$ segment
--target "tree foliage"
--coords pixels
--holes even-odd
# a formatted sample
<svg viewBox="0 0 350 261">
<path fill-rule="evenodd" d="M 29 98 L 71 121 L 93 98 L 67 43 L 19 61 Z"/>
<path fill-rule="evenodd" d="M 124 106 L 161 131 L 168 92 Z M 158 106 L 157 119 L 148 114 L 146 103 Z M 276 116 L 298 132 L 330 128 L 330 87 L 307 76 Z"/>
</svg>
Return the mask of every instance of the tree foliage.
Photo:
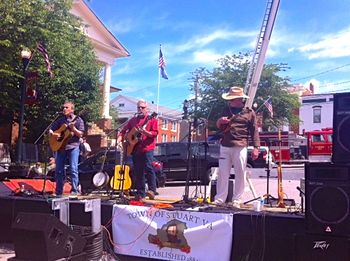
<svg viewBox="0 0 350 261">
<path fill-rule="evenodd" d="M 72 5 L 72 1 L 64 0 L 8 0 L 0 2 L 0 86 L 1 90 L 0 94 L 2 118 L 2 123 L 11 123 L 18 120 L 20 104 L 20 88 L 23 82 L 23 68 L 20 53 L 22 49 L 29 49 L 33 53 L 27 73 L 38 72 L 39 76 L 33 85 L 26 87 L 35 89 L 37 96 L 35 104 L 25 106 L 25 127 L 26 131 L 24 137 L 26 142 L 33 142 L 53 119 L 56 111 L 60 111 L 63 103 L 67 100 L 73 101 L 76 105 L 76 110 L 87 109 L 88 113 L 85 117 L 86 121 L 93 120 L 98 117 L 102 103 L 102 97 L 99 87 L 99 75 L 101 67 L 96 60 L 92 45 L 82 31 L 82 25 L 78 18 L 72 15 L 69 11 Z M 45 42 L 54 73 L 53 79 L 48 76 L 44 58 L 36 49 L 39 41 Z"/>
<path fill-rule="evenodd" d="M 192 78 L 193 84 L 190 88 L 199 97 L 197 100 L 197 112 L 194 109 L 196 101 L 192 100 L 191 106 L 193 116 L 208 119 L 210 129 L 214 129 L 216 120 L 218 119 L 224 107 L 227 106 L 225 101 L 220 97 L 223 93 L 227 92 L 230 87 L 235 86 L 239 86 L 244 87 L 249 69 L 249 54 L 239 54 L 237 55 L 227 56 L 219 60 L 219 66 L 210 71 L 204 68 L 200 68 L 192 73 Z M 265 64 L 254 101 L 256 103 L 259 110 L 263 115 L 263 129 L 266 130 L 280 127 L 286 124 L 296 124 L 300 120 L 293 114 L 293 110 L 299 108 L 298 95 L 288 93 L 287 89 L 289 85 L 288 78 L 279 77 L 277 74 L 286 68 L 285 64 Z M 272 97 L 274 116 L 271 120 L 268 110 L 263 104 L 269 97 Z"/>
</svg>

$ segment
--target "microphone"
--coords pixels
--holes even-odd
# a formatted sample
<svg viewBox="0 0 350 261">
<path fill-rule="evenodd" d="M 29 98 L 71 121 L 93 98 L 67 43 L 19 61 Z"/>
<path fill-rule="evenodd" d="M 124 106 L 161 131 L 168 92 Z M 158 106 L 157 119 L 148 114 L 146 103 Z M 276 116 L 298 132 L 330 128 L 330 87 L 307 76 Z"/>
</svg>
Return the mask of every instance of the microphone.
<svg viewBox="0 0 350 261">
<path fill-rule="evenodd" d="M 301 194 L 305 196 L 305 192 L 298 186 L 296 188 L 300 193 Z"/>
</svg>

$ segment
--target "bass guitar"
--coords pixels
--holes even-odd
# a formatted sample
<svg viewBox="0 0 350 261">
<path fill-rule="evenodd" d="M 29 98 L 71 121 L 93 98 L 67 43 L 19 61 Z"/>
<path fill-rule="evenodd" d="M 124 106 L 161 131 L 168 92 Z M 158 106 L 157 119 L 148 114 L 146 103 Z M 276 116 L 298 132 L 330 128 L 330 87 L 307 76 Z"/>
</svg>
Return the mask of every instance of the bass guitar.
<svg viewBox="0 0 350 261">
<path fill-rule="evenodd" d="M 55 131 L 54 132 L 53 134 L 49 136 L 49 143 L 51 150 L 55 152 L 65 147 L 66 144 L 71 137 L 73 137 L 73 133 L 69 129 L 67 124 L 62 124 L 60 128 Z M 82 110 L 73 118 L 72 122 L 75 122 L 81 115 L 85 113 L 85 110 Z"/>
<path fill-rule="evenodd" d="M 130 175 L 129 176 L 130 168 L 128 165 L 124 164 L 124 159 L 123 155 L 125 150 L 123 147 L 120 151 L 120 164 L 115 166 L 114 175 L 111 179 L 110 181 L 110 185 L 112 189 L 118 190 L 122 191 L 130 189 L 132 185 L 132 181 Z"/>
<path fill-rule="evenodd" d="M 279 129 L 278 133 L 279 151 L 279 163 L 277 169 L 278 187 L 278 198 L 277 207 L 284 208 L 285 208 L 284 198 L 284 194 L 282 184 L 282 156 L 281 145 L 282 141 L 281 136 L 281 132 Z"/>
<path fill-rule="evenodd" d="M 148 122 L 149 121 L 157 116 L 157 113 L 153 112 L 152 114 L 148 116 L 144 123 L 140 126 L 136 127 L 134 127 L 129 131 L 127 132 L 125 136 L 125 140 L 127 144 L 126 152 L 127 156 L 130 156 L 134 151 L 136 145 L 137 145 L 141 138 L 141 135 L 140 130 L 145 127 Z"/>
</svg>

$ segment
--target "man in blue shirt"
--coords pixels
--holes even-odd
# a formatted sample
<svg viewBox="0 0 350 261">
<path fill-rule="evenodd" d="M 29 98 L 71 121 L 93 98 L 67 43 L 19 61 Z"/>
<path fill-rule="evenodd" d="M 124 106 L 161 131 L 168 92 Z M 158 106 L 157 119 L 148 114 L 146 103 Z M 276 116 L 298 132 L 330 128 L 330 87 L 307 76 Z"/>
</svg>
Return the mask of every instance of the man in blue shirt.
<svg viewBox="0 0 350 261">
<path fill-rule="evenodd" d="M 85 129 L 83 120 L 78 116 L 77 117 L 74 113 L 75 106 L 73 102 L 68 101 L 63 104 L 63 117 L 58 118 L 51 126 L 49 133 L 50 136 L 54 136 L 58 141 L 62 137 L 63 133 L 70 132 L 69 138 L 63 143 L 61 148 L 57 150 L 55 157 L 56 165 L 55 175 L 56 183 L 56 195 L 59 196 L 63 195 L 63 190 L 65 174 L 65 165 L 67 158 L 69 162 L 69 167 L 71 175 L 71 184 L 72 182 L 71 194 L 78 194 L 79 177 L 78 168 L 79 156 L 80 152 L 79 147 L 80 143 L 80 139 L 83 135 Z"/>
</svg>

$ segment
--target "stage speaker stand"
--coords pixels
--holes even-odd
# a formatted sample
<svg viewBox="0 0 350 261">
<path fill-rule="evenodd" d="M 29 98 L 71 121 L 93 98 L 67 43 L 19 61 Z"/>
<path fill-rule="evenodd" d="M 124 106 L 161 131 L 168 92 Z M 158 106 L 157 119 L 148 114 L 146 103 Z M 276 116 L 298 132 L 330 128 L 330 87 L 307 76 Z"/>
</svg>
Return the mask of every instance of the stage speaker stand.
<svg viewBox="0 0 350 261">
<path fill-rule="evenodd" d="M 12 224 L 13 238 L 16 256 L 17 259 L 36 261 L 45 260 L 49 261 L 76 256 L 82 254 L 86 243 L 86 239 L 72 231 L 71 229 L 54 216 L 50 214 L 20 212 Z"/>
<path fill-rule="evenodd" d="M 333 118 L 333 144 L 332 151 L 333 149 L 332 158 L 333 163 L 345 163 L 350 164 L 350 137 L 349 133 L 350 127 L 350 93 L 339 93 L 334 95 Z"/>
<path fill-rule="evenodd" d="M 328 236 L 329 235 L 305 234 L 296 234 L 295 237 L 294 251 L 295 257 L 294 261 L 350 261 L 350 239 L 348 238 Z"/>
<path fill-rule="evenodd" d="M 305 166 L 305 195 L 307 232 L 319 234 L 326 234 L 336 236 L 350 236 L 350 216 L 349 214 L 350 202 L 349 198 L 350 194 L 350 166 L 330 163 L 331 162 L 324 162 L 322 163 L 307 163 Z"/>
</svg>

